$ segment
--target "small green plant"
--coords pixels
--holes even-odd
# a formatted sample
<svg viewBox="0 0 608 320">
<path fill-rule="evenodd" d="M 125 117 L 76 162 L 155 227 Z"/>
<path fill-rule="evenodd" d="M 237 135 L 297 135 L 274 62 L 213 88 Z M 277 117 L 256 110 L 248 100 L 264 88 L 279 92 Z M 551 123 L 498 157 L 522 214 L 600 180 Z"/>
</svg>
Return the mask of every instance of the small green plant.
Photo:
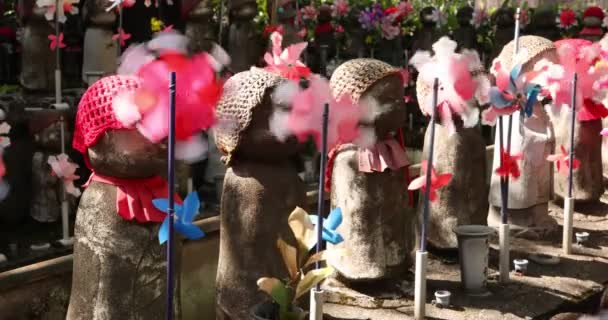
<svg viewBox="0 0 608 320">
<path fill-rule="evenodd" d="M 260 278 L 257 282 L 259 288 L 270 296 L 279 307 L 279 320 L 303 320 L 306 316 L 306 312 L 296 307 L 296 300 L 301 297 L 334 272 L 332 266 L 318 269 L 311 269 L 315 263 L 327 259 L 329 255 L 340 255 L 343 250 L 327 250 L 311 255 L 309 250 L 316 245 L 315 225 L 319 218 L 318 216 L 310 215 L 305 211 L 298 207 L 290 214 L 288 222 L 297 242 L 297 248 L 293 247 L 280 238 L 277 241 L 277 247 L 282 257 L 290 278 L 282 280 L 268 277 Z M 335 230 L 341 222 L 342 218 L 340 209 L 334 209 L 328 218 L 323 228 L 324 240 L 336 244 L 343 241 L 341 237 Z"/>
</svg>

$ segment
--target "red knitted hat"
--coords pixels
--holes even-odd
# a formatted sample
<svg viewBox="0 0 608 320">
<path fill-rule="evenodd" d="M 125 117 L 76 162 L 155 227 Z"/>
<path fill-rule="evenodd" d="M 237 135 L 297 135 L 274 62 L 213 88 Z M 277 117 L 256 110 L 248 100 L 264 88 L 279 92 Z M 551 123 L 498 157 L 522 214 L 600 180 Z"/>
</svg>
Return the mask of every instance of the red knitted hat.
<svg viewBox="0 0 608 320">
<path fill-rule="evenodd" d="M 599 7 L 595 6 L 590 6 L 592 7 L 588 7 L 584 12 L 583 16 L 586 17 L 595 17 L 601 19 L 599 20 L 603 20 L 605 16 L 603 9 Z"/>
<path fill-rule="evenodd" d="M 75 121 L 75 128 L 73 142 L 73 148 L 84 154 L 86 159 L 87 149 L 96 143 L 103 133 L 109 130 L 122 129 L 126 129 L 115 117 L 112 105 L 114 97 L 119 93 L 125 91 L 134 91 L 139 85 L 139 81 L 136 77 L 119 75 L 113 75 L 101 79 L 92 84 L 86 91 L 82 97 L 79 103 Z"/>
</svg>

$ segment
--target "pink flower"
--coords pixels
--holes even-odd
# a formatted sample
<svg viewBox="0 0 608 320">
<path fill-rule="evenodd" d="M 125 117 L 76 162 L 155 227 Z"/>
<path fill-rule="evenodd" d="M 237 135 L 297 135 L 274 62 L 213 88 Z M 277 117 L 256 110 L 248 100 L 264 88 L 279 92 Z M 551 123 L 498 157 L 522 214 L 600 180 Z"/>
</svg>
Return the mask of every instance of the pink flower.
<svg viewBox="0 0 608 320">
<path fill-rule="evenodd" d="M 47 163 L 51 166 L 51 168 L 54 175 L 63 180 L 66 192 L 71 194 L 77 197 L 81 194 L 80 190 L 74 186 L 74 181 L 80 177 L 74 173 L 79 166 L 69 161 L 69 157 L 65 154 L 60 154 L 56 156 L 49 156 Z"/>
<path fill-rule="evenodd" d="M 73 5 L 79 2 L 79 0 L 60 0 L 61 6 L 59 12 L 56 12 L 56 0 L 37 0 L 36 5 L 41 8 L 46 8 L 45 18 L 50 21 L 54 18 L 55 14 L 57 13 L 59 23 L 65 23 L 67 19 L 64 12 L 68 12 L 71 14 L 78 14 L 78 7 Z"/>
<path fill-rule="evenodd" d="M 608 128 L 603 128 L 601 132 L 599 133 L 603 136 L 608 136 Z"/>
<path fill-rule="evenodd" d="M 282 51 L 282 35 L 276 31 L 271 35 L 272 45 L 272 52 L 268 52 L 264 55 L 264 59 L 267 64 L 265 69 L 271 72 L 277 73 L 288 79 L 294 80 L 298 80 L 301 78 L 306 78 L 310 76 L 310 70 L 299 60 L 300 56 L 307 46 L 307 42 L 303 42 L 291 45 Z"/>
<path fill-rule="evenodd" d="M 123 29 L 122 28 L 118 28 L 118 33 L 112 36 L 112 40 L 116 41 L 118 40 L 121 46 L 125 46 L 126 42 L 125 41 L 131 38 L 131 34 L 125 33 Z"/>
<path fill-rule="evenodd" d="M 405 17 L 409 15 L 414 12 L 414 9 L 412 3 L 408 1 L 401 1 L 397 7 L 397 11 L 400 17 Z"/>
<path fill-rule="evenodd" d="M 343 17 L 347 15 L 350 9 L 346 0 L 336 0 L 332 6 L 332 16 L 337 17 Z"/>
<path fill-rule="evenodd" d="M 49 46 L 51 50 L 55 50 L 58 48 L 65 48 L 66 46 L 64 42 L 63 43 L 64 35 L 63 33 L 60 33 L 58 38 L 54 35 L 49 35 L 48 38 L 50 40 L 50 44 Z"/>
<path fill-rule="evenodd" d="M 429 194 L 429 200 L 434 203 L 438 198 L 437 190 L 442 188 L 447 185 L 448 185 L 452 177 L 451 173 L 440 174 L 438 175 L 434 167 L 430 167 L 431 180 L 431 184 Z M 421 175 L 410 183 L 407 190 L 416 190 L 421 189 L 422 192 L 426 192 L 427 185 L 426 184 L 427 179 L 426 175 L 428 171 L 429 167 L 429 163 L 425 160 L 421 162 Z"/>
<path fill-rule="evenodd" d="M 344 31 L 344 29 L 342 25 L 337 25 L 335 29 L 336 32 L 339 33 L 343 33 Z"/>
<path fill-rule="evenodd" d="M 318 15 L 318 11 L 316 7 L 312 4 L 309 5 L 302 8 L 302 15 L 305 20 L 314 20 L 316 19 Z"/>
<path fill-rule="evenodd" d="M 116 9 L 118 12 L 119 8 L 122 8 L 131 7 L 135 4 L 135 0 L 109 0 L 110 3 L 113 3 L 105 10 L 107 11 L 111 11 L 109 10 Z"/>
<path fill-rule="evenodd" d="M 560 144 L 561 153 L 558 154 L 548 155 L 547 160 L 555 163 L 557 170 L 560 174 L 567 175 L 569 174 L 569 168 L 571 161 L 568 153 L 564 146 Z M 572 170 L 576 169 L 580 166 L 580 162 L 578 159 L 574 158 L 572 162 Z"/>
<path fill-rule="evenodd" d="M 390 15 L 388 16 L 383 18 L 381 22 L 381 26 L 382 36 L 384 39 L 391 40 L 397 37 L 401 32 L 401 30 L 399 26 L 397 26 L 393 25 L 394 19 Z"/>
<path fill-rule="evenodd" d="M 163 32 L 169 32 L 173 31 L 173 25 L 170 25 L 168 26 L 161 31 Z"/>
<path fill-rule="evenodd" d="M 316 75 L 310 78 L 308 88 L 301 90 L 296 82 L 291 82 L 278 88 L 276 94 L 285 98 L 292 107 L 283 122 L 277 125 L 281 128 L 275 127 L 274 132 L 281 131 L 293 134 L 302 142 L 306 141 L 309 136 L 313 136 L 318 148 L 321 148 L 322 128 L 324 107 L 325 103 L 329 104 L 328 138 L 327 136 L 328 150 L 340 143 L 347 143 L 356 139 L 359 135 L 358 125 L 362 108 L 353 103 L 347 95 L 338 101 L 332 95 L 328 80 L 320 76 Z M 287 134 L 280 134 L 276 136 L 284 136 Z M 281 93 L 284 89 L 288 93 Z"/>
<path fill-rule="evenodd" d="M 489 16 L 487 12 L 484 8 L 476 8 L 473 14 L 473 18 L 472 19 L 471 24 L 477 28 L 478 28 L 483 24 L 489 21 Z"/>
</svg>

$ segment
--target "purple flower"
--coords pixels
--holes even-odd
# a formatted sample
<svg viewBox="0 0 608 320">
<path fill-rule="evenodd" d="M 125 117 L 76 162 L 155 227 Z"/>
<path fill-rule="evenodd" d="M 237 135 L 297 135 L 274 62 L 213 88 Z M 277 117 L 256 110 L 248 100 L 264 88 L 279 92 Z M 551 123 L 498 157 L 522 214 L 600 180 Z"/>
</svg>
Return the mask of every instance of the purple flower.
<svg viewBox="0 0 608 320">
<path fill-rule="evenodd" d="M 385 14 L 381 4 L 375 2 L 375 4 L 361 12 L 359 16 L 359 22 L 364 30 L 372 30 L 378 27 L 381 21 L 385 16 Z"/>
</svg>

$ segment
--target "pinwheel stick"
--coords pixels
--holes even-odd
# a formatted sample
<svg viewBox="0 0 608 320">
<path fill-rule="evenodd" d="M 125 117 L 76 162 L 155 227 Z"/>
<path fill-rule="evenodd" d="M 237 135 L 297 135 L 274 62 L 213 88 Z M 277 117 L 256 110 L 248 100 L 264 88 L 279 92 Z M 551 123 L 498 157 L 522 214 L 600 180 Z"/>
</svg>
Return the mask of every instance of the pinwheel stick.
<svg viewBox="0 0 608 320">
<path fill-rule="evenodd" d="M 168 196 L 168 202 L 169 228 L 167 244 L 167 290 L 166 294 L 167 300 L 166 320 L 173 320 L 173 296 L 174 292 L 173 253 L 174 229 L 174 218 L 175 212 L 174 208 L 175 204 L 174 194 L 175 190 L 175 172 L 174 168 L 175 156 L 175 119 L 176 107 L 175 103 L 176 89 L 176 73 L 171 71 L 171 76 L 169 89 L 170 93 L 170 109 L 168 143 Z"/>
<path fill-rule="evenodd" d="M 324 203 L 324 183 L 326 167 L 327 151 L 328 120 L 329 114 L 329 105 L 327 102 L 324 106 L 323 116 L 322 131 L 322 144 L 320 164 L 319 180 L 318 193 L 318 209 L 317 209 L 319 218 L 317 228 L 317 234 L 316 253 L 322 252 L 323 248 L 323 225 Z M 316 269 L 320 269 L 321 267 L 320 261 L 316 261 Z M 317 284 L 317 290 L 321 289 L 320 288 L 320 284 Z"/>
<path fill-rule="evenodd" d="M 60 20 L 60 15 L 63 11 L 63 6 L 60 0 L 56 0 L 55 13 L 55 40 L 57 44 L 55 48 L 55 60 L 56 65 L 55 72 L 55 102 L 58 106 L 62 101 L 61 92 L 61 63 L 60 28 L 61 28 L 59 18 Z"/>
<path fill-rule="evenodd" d="M 426 285 L 426 273 L 428 254 L 426 251 L 427 247 L 427 231 L 430 207 L 430 200 L 431 180 L 433 160 L 435 131 L 435 121 L 436 117 L 438 96 L 439 80 L 435 77 L 433 88 L 432 104 L 433 108 L 430 121 L 431 126 L 429 156 L 428 154 L 426 173 L 426 182 L 424 204 L 421 231 L 420 247 L 416 254 L 415 277 L 415 319 L 420 320 L 425 319 Z"/>
<path fill-rule="evenodd" d="M 572 116 L 571 115 L 570 148 L 568 162 L 568 194 L 564 201 L 564 217 L 563 240 L 562 247 L 564 254 L 571 254 L 572 249 L 573 215 L 574 201 L 572 196 L 573 186 L 573 163 L 575 155 L 574 148 L 574 139 L 576 116 L 577 85 L 578 79 L 577 73 L 574 73 L 572 81 L 571 108 Z"/>
<path fill-rule="evenodd" d="M 123 15 L 122 0 L 120 0 L 120 2 L 118 6 L 118 14 L 119 22 L 118 29 L 117 48 L 117 56 L 120 57 L 122 53 L 122 49 L 121 45 L 122 41 L 123 23 Z"/>
<path fill-rule="evenodd" d="M 324 197 L 324 183 L 326 167 L 327 151 L 328 120 L 329 114 L 329 104 L 325 103 L 323 112 L 322 135 L 322 142 L 319 177 L 318 200 L 317 240 L 316 245 L 316 253 L 320 253 L 323 249 L 323 229 Z M 323 320 L 323 297 L 320 286 L 320 283 L 317 283 L 315 288 L 310 291 L 310 320 Z M 318 260 L 315 265 L 316 269 L 321 269 L 321 264 Z"/>
<path fill-rule="evenodd" d="M 217 43 L 221 46 L 222 46 L 223 24 L 224 6 L 224 0 L 220 0 L 219 7 L 218 18 L 219 16 L 218 22 L 219 20 L 218 33 L 218 39 Z"/>
</svg>

